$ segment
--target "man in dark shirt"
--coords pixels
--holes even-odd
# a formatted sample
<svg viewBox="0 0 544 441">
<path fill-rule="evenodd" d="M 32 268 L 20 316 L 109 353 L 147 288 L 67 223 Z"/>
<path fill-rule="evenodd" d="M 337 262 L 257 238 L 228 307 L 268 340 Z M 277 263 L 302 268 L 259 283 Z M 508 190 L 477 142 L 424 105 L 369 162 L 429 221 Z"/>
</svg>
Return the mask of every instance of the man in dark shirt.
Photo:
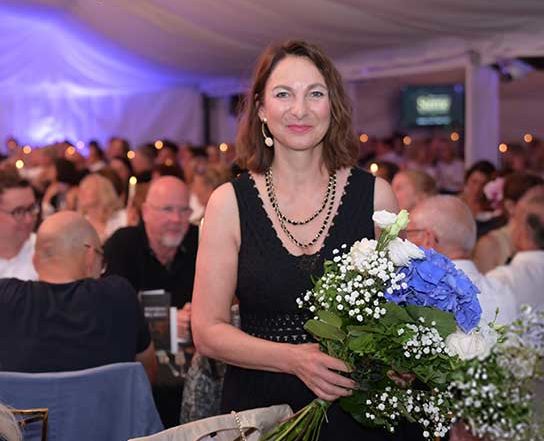
<svg viewBox="0 0 544 441">
<path fill-rule="evenodd" d="M 186 333 L 189 327 L 190 315 L 190 303 L 192 296 L 198 238 L 198 228 L 189 224 L 191 210 L 189 206 L 189 192 L 187 187 L 180 179 L 170 176 L 166 176 L 153 180 L 142 208 L 143 223 L 139 226 L 123 228 L 115 232 L 105 244 L 106 274 L 120 275 L 128 279 L 136 291 L 163 289 L 172 294 L 172 306 L 178 307 L 178 326 L 181 334 Z"/>
<path fill-rule="evenodd" d="M 84 369 L 117 362 L 138 361 L 142 362 L 151 380 L 155 378 L 156 366 L 155 353 L 148 329 L 133 289 L 128 282 L 118 276 L 98 279 L 103 264 L 99 238 L 95 230 L 81 215 L 71 212 L 62 212 L 51 216 L 41 225 L 38 231 L 33 261 L 39 277 L 39 282 L 22 281 L 15 279 L 0 279 L 0 371 L 46 372 Z"/>
</svg>

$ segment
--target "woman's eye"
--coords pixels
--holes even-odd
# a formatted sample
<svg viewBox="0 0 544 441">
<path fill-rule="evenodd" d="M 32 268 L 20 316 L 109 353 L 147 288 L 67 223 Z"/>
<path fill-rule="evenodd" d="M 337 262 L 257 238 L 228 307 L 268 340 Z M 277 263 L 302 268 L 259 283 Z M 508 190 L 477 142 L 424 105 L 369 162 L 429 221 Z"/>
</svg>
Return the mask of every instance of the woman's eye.
<svg viewBox="0 0 544 441">
<path fill-rule="evenodd" d="M 281 92 L 277 92 L 275 96 L 278 98 L 284 98 L 288 96 L 288 93 L 285 91 L 279 91 Z"/>
<path fill-rule="evenodd" d="M 316 91 L 309 92 L 311 93 L 309 94 L 313 97 L 322 97 L 326 95 L 321 91 L 316 90 Z"/>
</svg>

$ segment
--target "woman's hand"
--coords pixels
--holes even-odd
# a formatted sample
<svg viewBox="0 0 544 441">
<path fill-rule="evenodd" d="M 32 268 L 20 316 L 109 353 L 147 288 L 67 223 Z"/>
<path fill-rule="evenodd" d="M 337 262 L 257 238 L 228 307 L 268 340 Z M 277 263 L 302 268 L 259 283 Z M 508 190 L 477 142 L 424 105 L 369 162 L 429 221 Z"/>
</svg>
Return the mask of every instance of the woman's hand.
<svg viewBox="0 0 544 441">
<path fill-rule="evenodd" d="M 332 357 L 320 351 L 318 344 L 301 344 L 292 346 L 293 354 L 291 365 L 291 373 L 295 375 L 303 381 L 309 389 L 315 393 L 317 397 L 327 401 L 333 401 L 341 397 L 352 395 L 352 389 L 356 389 L 356 382 L 337 373 L 334 371 L 350 373 L 350 370 L 343 361 Z"/>
<path fill-rule="evenodd" d="M 410 387 L 413 382 L 416 378 L 415 374 L 411 373 L 400 373 L 390 369 L 387 373 L 387 377 L 395 383 L 399 388 L 406 389 Z"/>
</svg>

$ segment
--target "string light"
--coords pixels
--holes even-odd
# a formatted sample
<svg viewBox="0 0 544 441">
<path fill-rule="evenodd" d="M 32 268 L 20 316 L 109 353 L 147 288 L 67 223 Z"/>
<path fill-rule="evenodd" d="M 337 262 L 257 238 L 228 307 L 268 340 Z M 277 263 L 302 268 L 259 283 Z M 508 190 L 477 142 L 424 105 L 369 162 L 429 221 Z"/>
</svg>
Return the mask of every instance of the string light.
<svg viewBox="0 0 544 441">
<path fill-rule="evenodd" d="M 228 151 L 229 147 L 228 144 L 224 143 L 221 143 L 219 146 L 219 150 L 224 153 Z"/>
<path fill-rule="evenodd" d="M 84 149 L 85 145 L 85 143 L 81 140 L 76 143 L 76 145 L 77 149 L 81 150 Z"/>
<path fill-rule="evenodd" d="M 70 156 L 75 154 L 76 153 L 76 149 L 72 146 L 69 146 L 66 150 L 66 152 L 65 150 L 66 155 Z"/>
<path fill-rule="evenodd" d="M 372 174 L 376 174 L 378 172 L 379 168 L 378 164 L 376 163 L 372 163 L 370 166 L 370 170 Z"/>
<path fill-rule="evenodd" d="M 25 145 L 23 148 L 23 153 L 26 154 L 30 154 L 32 150 L 30 146 L 29 145 Z"/>
<path fill-rule="evenodd" d="M 409 136 L 404 136 L 402 140 L 403 144 L 406 146 L 407 146 L 411 145 L 412 141 L 412 138 Z"/>
<path fill-rule="evenodd" d="M 137 176 L 131 176 L 129 179 L 129 184 L 132 186 L 136 185 L 138 181 L 136 177 Z"/>
<path fill-rule="evenodd" d="M 131 150 L 130 149 L 127 153 L 127 158 L 130 160 L 134 158 L 135 156 L 135 152 Z"/>
<path fill-rule="evenodd" d="M 359 139 L 361 143 L 365 143 L 368 142 L 369 138 L 368 134 L 364 133 L 362 133 L 359 138 Z"/>
<path fill-rule="evenodd" d="M 175 164 L 174 163 L 172 159 L 166 159 L 165 161 L 165 165 L 167 166 L 171 166 Z"/>
<path fill-rule="evenodd" d="M 451 141 L 455 142 L 459 141 L 460 137 L 459 133 L 457 132 L 452 132 L 450 135 L 450 137 Z"/>
<path fill-rule="evenodd" d="M 18 160 L 15 162 L 15 166 L 17 169 L 21 169 L 24 168 L 24 164 L 25 165 L 23 160 Z"/>
<path fill-rule="evenodd" d="M 155 141 L 154 145 L 157 150 L 159 150 L 163 148 L 163 142 L 160 140 L 156 140 L 158 141 Z"/>
<path fill-rule="evenodd" d="M 527 142 L 528 144 L 532 142 L 533 141 L 533 137 L 530 133 L 526 133 L 523 138 L 526 144 Z"/>
<path fill-rule="evenodd" d="M 499 146 L 499 151 L 502 153 L 506 153 L 508 150 L 508 145 L 504 143 L 501 143 Z"/>
</svg>

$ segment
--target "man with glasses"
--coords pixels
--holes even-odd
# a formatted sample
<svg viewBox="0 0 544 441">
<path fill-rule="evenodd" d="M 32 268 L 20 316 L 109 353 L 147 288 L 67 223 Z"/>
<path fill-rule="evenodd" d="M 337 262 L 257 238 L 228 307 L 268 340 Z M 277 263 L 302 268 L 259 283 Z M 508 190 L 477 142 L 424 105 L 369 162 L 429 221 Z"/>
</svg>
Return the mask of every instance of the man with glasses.
<svg viewBox="0 0 544 441">
<path fill-rule="evenodd" d="M 39 277 L 35 282 L 12 279 L 0 279 L 0 370 L 23 372 L 52 372 L 84 369 L 118 362 L 141 361 L 150 379 L 154 381 L 157 366 L 153 343 L 134 290 L 125 279 L 115 276 L 99 278 L 103 265 L 103 256 L 98 235 L 90 223 L 79 214 L 67 210 L 48 217 L 38 230 L 33 260 Z"/>
<path fill-rule="evenodd" d="M 198 228 L 189 224 L 191 211 L 189 204 L 189 189 L 180 179 L 170 176 L 166 176 L 153 180 L 142 208 L 142 225 L 123 228 L 114 233 L 105 244 L 106 274 L 116 274 L 127 278 L 137 291 L 162 289 L 172 294 L 172 306 L 179 308 L 178 324 L 182 333 L 188 331 L 190 316 L 190 303 L 192 295 L 198 240 Z"/>
<path fill-rule="evenodd" d="M 161 289 L 171 293 L 171 304 L 178 308 L 178 335 L 188 338 L 190 326 L 190 303 L 192 296 L 198 241 L 198 228 L 190 224 L 189 189 L 180 179 L 170 176 L 163 176 L 152 181 L 145 201 L 142 207 L 143 222 L 138 226 L 119 229 L 105 243 L 104 248 L 107 267 L 106 274 L 118 274 L 128 279 L 136 291 L 157 290 Z M 179 424 L 179 412 L 181 400 L 181 387 L 170 388 L 162 384 L 160 369 L 158 385 L 155 389 L 156 404 L 165 426 L 170 427 Z"/>
<path fill-rule="evenodd" d="M 0 278 L 14 277 L 23 280 L 37 280 L 37 275 L 32 262 L 32 256 L 34 252 L 35 240 L 34 230 L 39 212 L 39 207 L 36 201 L 33 189 L 28 181 L 21 179 L 16 172 L 1 171 L 0 176 Z"/>
<path fill-rule="evenodd" d="M 480 273 L 471 259 L 476 239 L 476 223 L 468 206 L 457 197 L 448 195 L 439 195 L 428 198 L 417 204 L 410 214 L 410 222 L 406 231 L 408 240 L 427 249 L 432 248 L 450 258 L 456 266 L 468 276 L 480 291 L 479 300 L 482 307 L 482 316 L 481 323 L 488 323 L 494 320 L 497 308 L 499 312 L 497 323 L 502 324 L 509 323 L 515 319 L 517 314 L 514 294 L 507 286 Z"/>
</svg>

